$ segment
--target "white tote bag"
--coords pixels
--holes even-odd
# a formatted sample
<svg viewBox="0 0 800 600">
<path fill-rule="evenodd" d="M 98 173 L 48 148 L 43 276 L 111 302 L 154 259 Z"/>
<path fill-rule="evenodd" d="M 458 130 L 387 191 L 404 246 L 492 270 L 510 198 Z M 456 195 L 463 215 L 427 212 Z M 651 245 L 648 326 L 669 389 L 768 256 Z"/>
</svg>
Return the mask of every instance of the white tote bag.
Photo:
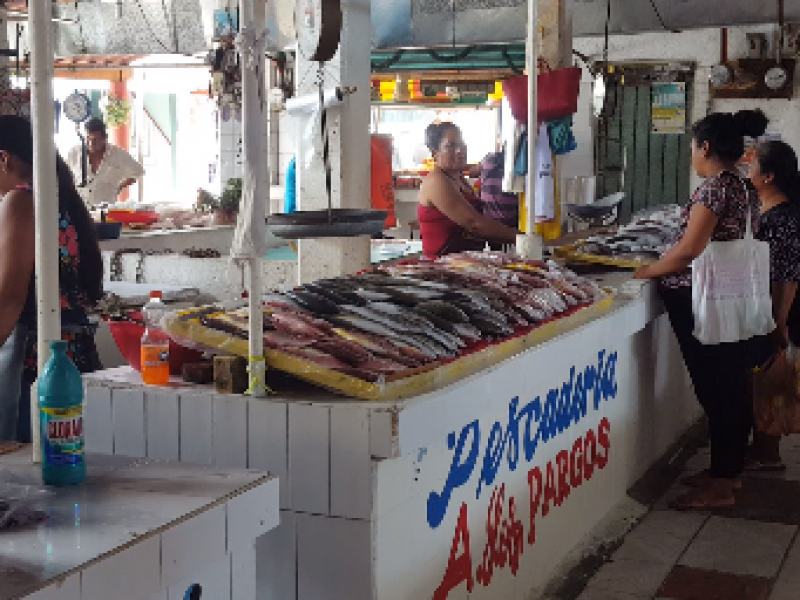
<svg viewBox="0 0 800 600">
<path fill-rule="evenodd" d="M 770 288 L 770 251 L 768 243 L 754 239 L 750 219 L 748 217 L 744 239 L 728 241 L 711 241 L 700 256 L 692 262 L 692 300 L 695 325 L 694 335 L 702 344 L 717 344 L 741 341 L 772 332 L 776 326 L 773 318 Z"/>
</svg>

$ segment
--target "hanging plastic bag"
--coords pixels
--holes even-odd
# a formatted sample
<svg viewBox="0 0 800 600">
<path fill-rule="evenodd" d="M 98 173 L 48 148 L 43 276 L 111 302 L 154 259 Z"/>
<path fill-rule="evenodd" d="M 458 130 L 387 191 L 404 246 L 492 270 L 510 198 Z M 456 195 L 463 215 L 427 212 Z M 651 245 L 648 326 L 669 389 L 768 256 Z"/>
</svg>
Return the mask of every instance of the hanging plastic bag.
<svg viewBox="0 0 800 600">
<path fill-rule="evenodd" d="M 514 175 L 520 177 L 526 177 L 528 170 L 528 141 L 527 130 L 524 130 L 520 135 L 519 141 L 514 162 Z"/>
<path fill-rule="evenodd" d="M 388 214 L 384 226 L 386 230 L 397 226 L 395 206 L 393 174 L 392 167 L 392 136 L 373 134 L 371 138 L 371 205 L 373 209 L 386 210 Z"/>
<path fill-rule="evenodd" d="M 773 357 L 767 363 L 755 371 L 753 375 L 754 409 L 755 426 L 758 431 L 773 436 L 781 436 L 800 433 L 800 371 L 798 367 L 798 349 L 790 346 L 788 350 L 781 351 Z"/>
<path fill-rule="evenodd" d="M 573 122 L 572 115 L 553 121 L 547 123 L 548 130 L 550 137 L 550 147 L 552 152 L 557 156 L 564 155 L 577 149 L 577 142 L 572 130 Z"/>
<path fill-rule="evenodd" d="M 536 163 L 534 172 L 535 176 L 535 218 L 538 223 L 551 222 L 556 218 L 555 203 L 555 195 L 553 171 L 553 162 L 547 125 L 543 123 L 539 129 L 539 133 L 536 139 L 535 156 Z"/>
<path fill-rule="evenodd" d="M 770 289 L 770 258 L 769 243 L 754 240 L 750 221 L 748 217 L 744 239 L 720 242 L 711 241 L 700 256 L 692 263 L 692 300 L 695 323 L 694 335 L 702 344 L 715 344 L 741 341 L 760 335 L 765 335 L 775 330 Z"/>
</svg>

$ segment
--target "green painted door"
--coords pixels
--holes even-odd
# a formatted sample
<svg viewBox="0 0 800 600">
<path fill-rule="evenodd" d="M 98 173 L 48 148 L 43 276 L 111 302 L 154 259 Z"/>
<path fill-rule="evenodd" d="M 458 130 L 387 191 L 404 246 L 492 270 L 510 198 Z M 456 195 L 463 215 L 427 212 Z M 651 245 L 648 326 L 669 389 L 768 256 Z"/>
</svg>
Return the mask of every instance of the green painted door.
<svg viewBox="0 0 800 600">
<path fill-rule="evenodd" d="M 686 204 L 690 195 L 691 143 L 690 123 L 686 123 L 686 132 L 682 134 L 659 134 L 651 132 L 653 97 L 653 87 L 644 78 L 644 70 L 637 76 L 626 69 L 623 81 L 609 90 L 615 108 L 611 117 L 598 120 L 595 136 L 595 153 L 598 178 L 598 198 L 624 190 L 625 199 L 621 208 L 620 222 L 628 222 L 632 214 L 646 208 L 675 203 Z M 686 97 L 687 107 L 691 106 L 693 86 L 691 81 L 686 81 Z"/>
</svg>

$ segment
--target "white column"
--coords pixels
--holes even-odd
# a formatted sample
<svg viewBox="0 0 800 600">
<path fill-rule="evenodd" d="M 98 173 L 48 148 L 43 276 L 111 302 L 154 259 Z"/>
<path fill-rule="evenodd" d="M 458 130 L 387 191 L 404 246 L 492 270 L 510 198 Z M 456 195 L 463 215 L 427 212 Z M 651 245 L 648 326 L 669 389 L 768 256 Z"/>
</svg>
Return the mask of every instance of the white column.
<svg viewBox="0 0 800 600">
<path fill-rule="evenodd" d="M 370 56 L 371 48 L 369 32 L 371 28 L 369 0 L 342 0 L 343 28 L 338 53 L 326 66 L 325 89 L 338 85 L 357 87 L 357 92 L 347 97 L 343 105 L 328 111 L 328 123 L 332 176 L 332 204 L 334 208 L 370 208 L 370 184 L 371 160 L 369 131 L 370 117 Z M 300 241 L 299 248 L 298 275 L 301 283 L 345 273 L 351 273 L 369 267 L 370 248 L 369 237 L 363 236 L 356 238 L 332 238 Z M 298 136 L 297 148 L 298 210 L 318 210 L 328 208 L 322 162 L 316 158 L 309 169 L 302 159 L 309 144 L 300 137 L 308 124 L 308 118 L 296 117 Z M 298 57 L 297 68 L 298 96 L 317 92 L 317 64 Z"/>
<path fill-rule="evenodd" d="M 528 0 L 527 58 L 528 90 L 528 166 L 526 202 L 527 206 L 527 212 L 526 233 L 517 236 L 517 252 L 524 258 L 541 259 L 543 247 L 542 237 L 534 233 L 536 224 L 535 203 L 536 174 L 535 169 L 535 150 L 538 131 L 537 122 L 537 82 L 539 47 L 539 0 Z"/>
<path fill-rule="evenodd" d="M 60 339 L 60 314 L 59 271 L 58 192 L 56 174 L 56 153 L 54 137 L 54 93 L 53 89 L 54 57 L 52 10 L 49 2 L 31 2 L 29 6 L 29 36 L 31 47 L 31 71 L 33 139 L 34 145 L 33 184 L 35 192 L 36 262 L 36 278 L 38 326 L 38 365 L 40 374 L 49 357 L 49 341 Z M 31 398 L 34 460 L 40 459 L 39 428 L 39 412 L 35 396 Z"/>
<path fill-rule="evenodd" d="M 252 220 L 261 220 L 262 228 L 254 230 L 263 232 L 265 213 L 262 167 L 263 116 L 261 102 L 263 91 L 263 81 L 258 78 L 264 74 L 264 53 L 254 49 L 259 55 L 256 65 L 249 64 L 245 56 L 241 56 L 242 89 L 243 169 L 243 196 L 254 198 Z M 263 339 L 262 280 L 262 257 L 260 250 L 263 246 L 263 240 L 254 241 L 255 250 L 247 260 L 250 278 L 249 301 L 249 318 L 250 392 L 252 396 L 264 396 L 266 392 L 264 383 L 265 379 L 265 371 Z M 254 8 L 254 0 L 241 0 L 241 25 L 242 31 L 247 28 L 255 32 L 256 39 L 263 34 L 265 18 L 263 1 L 259 11 Z"/>
</svg>

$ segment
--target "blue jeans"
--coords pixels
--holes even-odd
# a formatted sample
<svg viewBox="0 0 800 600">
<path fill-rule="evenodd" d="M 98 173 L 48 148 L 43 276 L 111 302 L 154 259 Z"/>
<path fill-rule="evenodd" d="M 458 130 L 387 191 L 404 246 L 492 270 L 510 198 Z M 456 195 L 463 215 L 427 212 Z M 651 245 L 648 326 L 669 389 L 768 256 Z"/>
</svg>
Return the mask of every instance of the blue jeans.
<svg viewBox="0 0 800 600">
<path fill-rule="evenodd" d="M 28 414 L 27 406 L 24 411 L 20 410 L 23 370 L 26 352 L 27 327 L 18 324 L 0 349 L 0 441 L 26 441 L 30 439 L 30 432 L 20 440 L 19 436 L 21 412 Z M 27 395 L 21 400 L 28 402 Z M 28 415 L 28 430 L 30 427 L 30 419 Z"/>
</svg>

